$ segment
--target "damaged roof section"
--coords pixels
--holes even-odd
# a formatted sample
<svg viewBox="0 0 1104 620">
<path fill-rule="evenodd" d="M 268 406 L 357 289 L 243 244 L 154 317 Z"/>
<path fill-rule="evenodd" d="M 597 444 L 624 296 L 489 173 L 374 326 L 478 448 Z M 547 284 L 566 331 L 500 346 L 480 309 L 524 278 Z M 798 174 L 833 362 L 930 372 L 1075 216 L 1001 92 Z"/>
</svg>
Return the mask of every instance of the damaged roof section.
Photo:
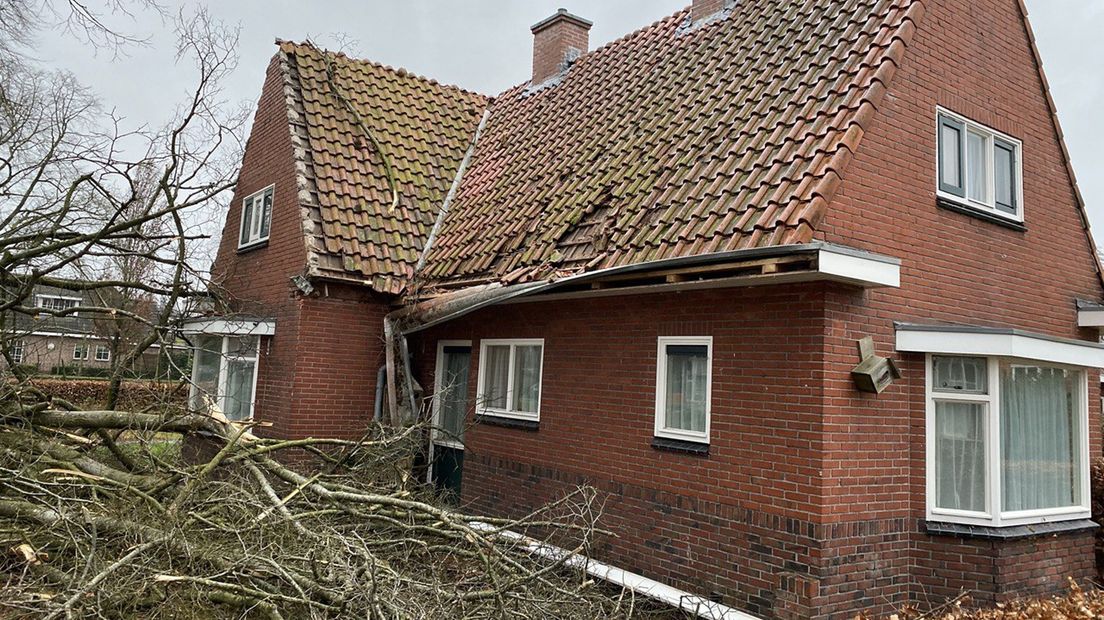
<svg viewBox="0 0 1104 620">
<path fill-rule="evenodd" d="M 422 78 L 408 72 L 318 49 L 314 45 L 279 42 L 285 77 L 285 92 L 298 173 L 299 194 L 311 276 L 368 284 L 379 293 L 400 294 L 411 277 L 446 194 L 452 184 L 488 102 L 484 96 Z M 398 201 L 392 209 L 393 190 Z"/>
<path fill-rule="evenodd" d="M 727 17 L 688 30 L 689 9 L 579 58 L 557 86 L 530 93 L 524 84 L 497 97 L 472 161 L 421 273 L 433 285 L 452 288 L 500 280 L 508 284 L 674 257 L 809 242 L 900 61 L 924 8 L 919 0 L 829 0 L 814 3 L 783 0 L 737 3 Z"/>
</svg>

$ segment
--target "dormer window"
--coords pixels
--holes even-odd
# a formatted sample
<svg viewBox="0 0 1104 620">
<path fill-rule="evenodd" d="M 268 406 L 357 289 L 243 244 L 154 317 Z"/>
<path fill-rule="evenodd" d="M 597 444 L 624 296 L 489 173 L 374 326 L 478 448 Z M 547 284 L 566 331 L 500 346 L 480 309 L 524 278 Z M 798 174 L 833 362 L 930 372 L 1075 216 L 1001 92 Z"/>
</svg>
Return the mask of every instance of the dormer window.
<svg viewBox="0 0 1104 620">
<path fill-rule="evenodd" d="M 50 295 L 37 295 L 37 306 L 45 310 L 55 312 L 64 312 L 80 306 L 81 298 Z M 75 311 L 68 316 L 78 316 Z M 41 313 L 40 316 L 48 316 L 48 313 Z"/>
<path fill-rule="evenodd" d="M 940 110 L 938 116 L 938 197 L 962 207 L 1015 222 L 1023 222 L 1021 143 L 1015 139 L 945 110 Z"/>
<path fill-rule="evenodd" d="M 268 240 L 270 231 L 274 186 L 270 186 L 244 199 L 242 209 L 239 249 L 249 248 L 263 244 Z"/>
</svg>

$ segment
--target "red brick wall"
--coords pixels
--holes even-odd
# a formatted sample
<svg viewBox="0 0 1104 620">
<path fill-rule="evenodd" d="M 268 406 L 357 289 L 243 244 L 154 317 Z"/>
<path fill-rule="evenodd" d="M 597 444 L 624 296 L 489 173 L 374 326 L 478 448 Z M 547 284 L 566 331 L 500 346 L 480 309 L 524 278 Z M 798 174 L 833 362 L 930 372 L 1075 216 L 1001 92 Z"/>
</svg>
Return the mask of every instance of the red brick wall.
<svg viewBox="0 0 1104 620">
<path fill-rule="evenodd" d="M 942 322 L 1015 327 L 1054 336 L 1095 340 L 1095 332 L 1076 328 L 1075 298 L 1100 299 L 1104 293 L 1092 259 L 1093 248 L 1085 232 L 1017 0 L 989 0 L 969 3 L 929 0 L 923 20 L 819 230 L 818 238 L 902 258 L 902 287 L 873 291 L 861 297 L 842 293 L 827 295 L 825 434 L 825 520 L 843 522 L 872 518 L 918 521 L 925 517 L 925 407 L 923 355 L 896 355 L 905 378 L 878 398 L 853 391 L 848 373 L 856 361 L 854 340 L 872 334 L 882 355 L 894 355 L 894 322 Z M 937 104 L 1023 140 L 1025 233 L 936 206 L 936 108 Z M 914 561 L 937 575 L 914 580 L 912 597 L 924 600 L 954 594 L 964 584 L 1007 595 L 1042 588 L 1048 574 L 1091 576 L 1092 537 L 1077 535 L 1018 543 L 980 543 L 930 537 L 913 528 Z M 851 559 L 869 565 L 845 587 L 824 583 L 826 595 L 839 588 L 862 589 L 871 599 L 900 592 L 901 584 L 877 585 L 878 567 L 897 562 L 910 543 L 903 540 L 883 548 L 864 548 Z M 1091 372 L 1089 401 L 1092 454 L 1100 453 L 1099 376 Z M 961 558 L 961 569 L 938 568 L 941 552 Z M 1016 576 L 1017 569 L 1033 577 Z"/>
<path fill-rule="evenodd" d="M 992 0 L 970 3 L 932 0 L 902 65 L 818 233 L 818 238 L 902 258 L 902 288 L 870 291 L 819 285 L 523 304 L 488 309 L 418 337 L 420 365 L 427 381 L 438 338 L 473 339 L 496 337 L 546 337 L 544 394 L 539 432 L 477 426 L 470 434 L 464 493 L 479 509 L 515 513 L 585 480 L 610 494 L 606 515 L 623 536 L 608 548 L 609 558 L 700 593 L 721 592 L 727 602 L 767 615 L 823 618 L 864 608 L 886 612 L 909 600 L 921 603 L 955 595 L 962 586 L 978 590 L 982 601 L 1047 590 L 1063 583 L 1057 576 L 1089 577 L 1092 573 L 1092 537 L 1083 533 L 1000 542 L 927 535 L 921 527 L 925 514 L 925 406 L 923 356 L 895 353 L 894 321 L 1009 326 L 1055 336 L 1095 340 L 1095 332 L 1077 329 L 1074 299 L 1104 297 L 1016 0 Z M 941 105 L 1023 140 L 1026 233 L 936 207 L 935 197 L 935 105 Z M 714 442 L 708 459 L 657 452 L 649 447 L 654 406 L 655 338 L 672 324 L 715 338 Z M 855 340 L 873 335 L 880 354 L 898 358 L 905 377 L 879 397 L 855 391 L 848 372 L 858 362 Z M 1098 372 L 1089 380 L 1091 451 L 1101 451 Z M 777 518 L 785 521 L 757 531 L 755 525 Z"/>
<path fill-rule="evenodd" d="M 381 357 L 382 317 L 389 308 L 388 302 L 353 286 L 315 282 L 315 291 L 310 297 L 301 296 L 290 279 L 306 272 L 307 254 L 298 198 L 296 176 L 282 75 L 278 56 L 269 65 L 233 202 L 228 210 L 218 255 L 212 270 L 214 280 L 237 311 L 276 319 L 276 336 L 263 339 L 259 365 L 256 418 L 274 425 L 260 432 L 283 437 L 315 435 L 353 436 L 362 431 L 372 412 L 376 373 Z M 265 246 L 237 252 L 242 199 L 274 183 L 274 198 L 270 238 Z"/>
<path fill-rule="evenodd" d="M 608 548 L 606 557 L 697 592 L 720 593 L 731 603 L 766 612 L 774 606 L 777 592 L 817 568 L 818 558 L 814 543 L 820 502 L 821 402 L 824 287 L 815 285 L 709 291 L 509 305 L 490 308 L 415 336 L 411 342 L 423 385 L 431 390 L 437 340 L 473 340 L 473 359 L 469 394 L 475 394 L 480 339 L 541 337 L 545 339 L 540 428 L 537 432 L 478 425 L 467 433 L 463 501 L 473 501 L 477 509 L 495 513 L 522 513 L 585 481 L 610 495 L 605 507 L 606 523 L 621 535 Z M 709 457 L 660 451 L 651 446 L 654 427 L 657 337 L 675 335 L 713 335 L 713 403 Z"/>
</svg>

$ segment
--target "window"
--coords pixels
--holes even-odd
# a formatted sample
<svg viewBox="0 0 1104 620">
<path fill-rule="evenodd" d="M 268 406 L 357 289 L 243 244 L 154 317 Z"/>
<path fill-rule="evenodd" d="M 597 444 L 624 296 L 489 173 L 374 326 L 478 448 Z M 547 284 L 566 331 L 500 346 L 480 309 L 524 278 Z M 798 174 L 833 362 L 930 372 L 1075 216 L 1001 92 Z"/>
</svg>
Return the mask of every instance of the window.
<svg viewBox="0 0 1104 620">
<path fill-rule="evenodd" d="M 89 346 L 86 344 L 75 344 L 73 349 L 73 353 L 72 360 L 89 360 Z"/>
<path fill-rule="evenodd" d="M 240 236 L 239 249 L 260 244 L 268 240 L 270 228 L 274 186 L 271 186 L 244 199 L 243 203 L 240 230 Z"/>
<path fill-rule="evenodd" d="M 1021 146 L 1020 141 L 941 109 L 938 115 L 938 196 L 965 206 L 1022 223 Z"/>
<path fill-rule="evenodd" d="M 527 340 L 484 340 L 481 344 L 478 381 L 477 400 L 481 415 L 508 417 L 534 421 L 539 420 L 543 349 L 543 339 Z"/>
<path fill-rule="evenodd" d="M 81 299 L 72 297 L 38 295 L 37 298 L 37 306 L 46 310 L 57 312 L 69 310 L 80 305 Z M 78 316 L 75 312 L 68 316 Z"/>
<path fill-rule="evenodd" d="M 18 364 L 22 364 L 24 360 L 25 345 L 23 340 L 18 340 L 12 343 L 10 351 L 10 357 L 13 363 Z"/>
<path fill-rule="evenodd" d="M 655 436 L 702 443 L 709 443 L 711 393 L 712 337 L 660 337 L 658 349 Z"/>
<path fill-rule="evenodd" d="M 110 361 L 111 357 L 110 349 L 106 345 L 98 344 L 95 350 L 95 360 L 99 362 L 106 362 Z"/>
<path fill-rule="evenodd" d="M 204 413 L 219 412 L 232 421 L 245 421 L 252 418 L 255 395 L 259 336 L 229 336 L 200 334 L 195 337 L 195 343 L 190 401 L 192 409 Z"/>
<path fill-rule="evenodd" d="M 1004 358 L 931 355 L 929 361 L 927 453 L 928 459 L 928 519 L 985 525 L 1014 525 L 1088 517 L 1087 410 L 1087 374 L 1077 369 Z"/>
</svg>

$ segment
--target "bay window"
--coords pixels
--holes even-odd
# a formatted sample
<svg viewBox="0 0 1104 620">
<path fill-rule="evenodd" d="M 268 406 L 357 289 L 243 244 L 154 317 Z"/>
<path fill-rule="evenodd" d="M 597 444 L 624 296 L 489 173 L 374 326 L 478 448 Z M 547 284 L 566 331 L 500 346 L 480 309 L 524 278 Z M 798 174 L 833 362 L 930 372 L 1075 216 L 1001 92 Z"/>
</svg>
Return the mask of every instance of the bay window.
<svg viewBox="0 0 1104 620">
<path fill-rule="evenodd" d="M 485 340 L 481 342 L 478 380 L 477 401 L 480 415 L 498 416 L 533 421 L 539 421 L 543 349 L 543 340 L 539 339 L 523 340 Z"/>
<path fill-rule="evenodd" d="M 1087 483 L 1087 377 L 1084 369 L 1012 358 L 933 354 L 928 356 L 928 419 L 927 423 L 928 513 L 929 520 L 1000 526 L 1087 517 L 1089 511 Z"/>
<path fill-rule="evenodd" d="M 231 421 L 246 421 L 252 419 L 256 385 L 259 336 L 238 335 L 198 334 L 194 337 L 194 353 L 190 405 L 193 410 L 204 413 L 221 413 Z"/>
</svg>

